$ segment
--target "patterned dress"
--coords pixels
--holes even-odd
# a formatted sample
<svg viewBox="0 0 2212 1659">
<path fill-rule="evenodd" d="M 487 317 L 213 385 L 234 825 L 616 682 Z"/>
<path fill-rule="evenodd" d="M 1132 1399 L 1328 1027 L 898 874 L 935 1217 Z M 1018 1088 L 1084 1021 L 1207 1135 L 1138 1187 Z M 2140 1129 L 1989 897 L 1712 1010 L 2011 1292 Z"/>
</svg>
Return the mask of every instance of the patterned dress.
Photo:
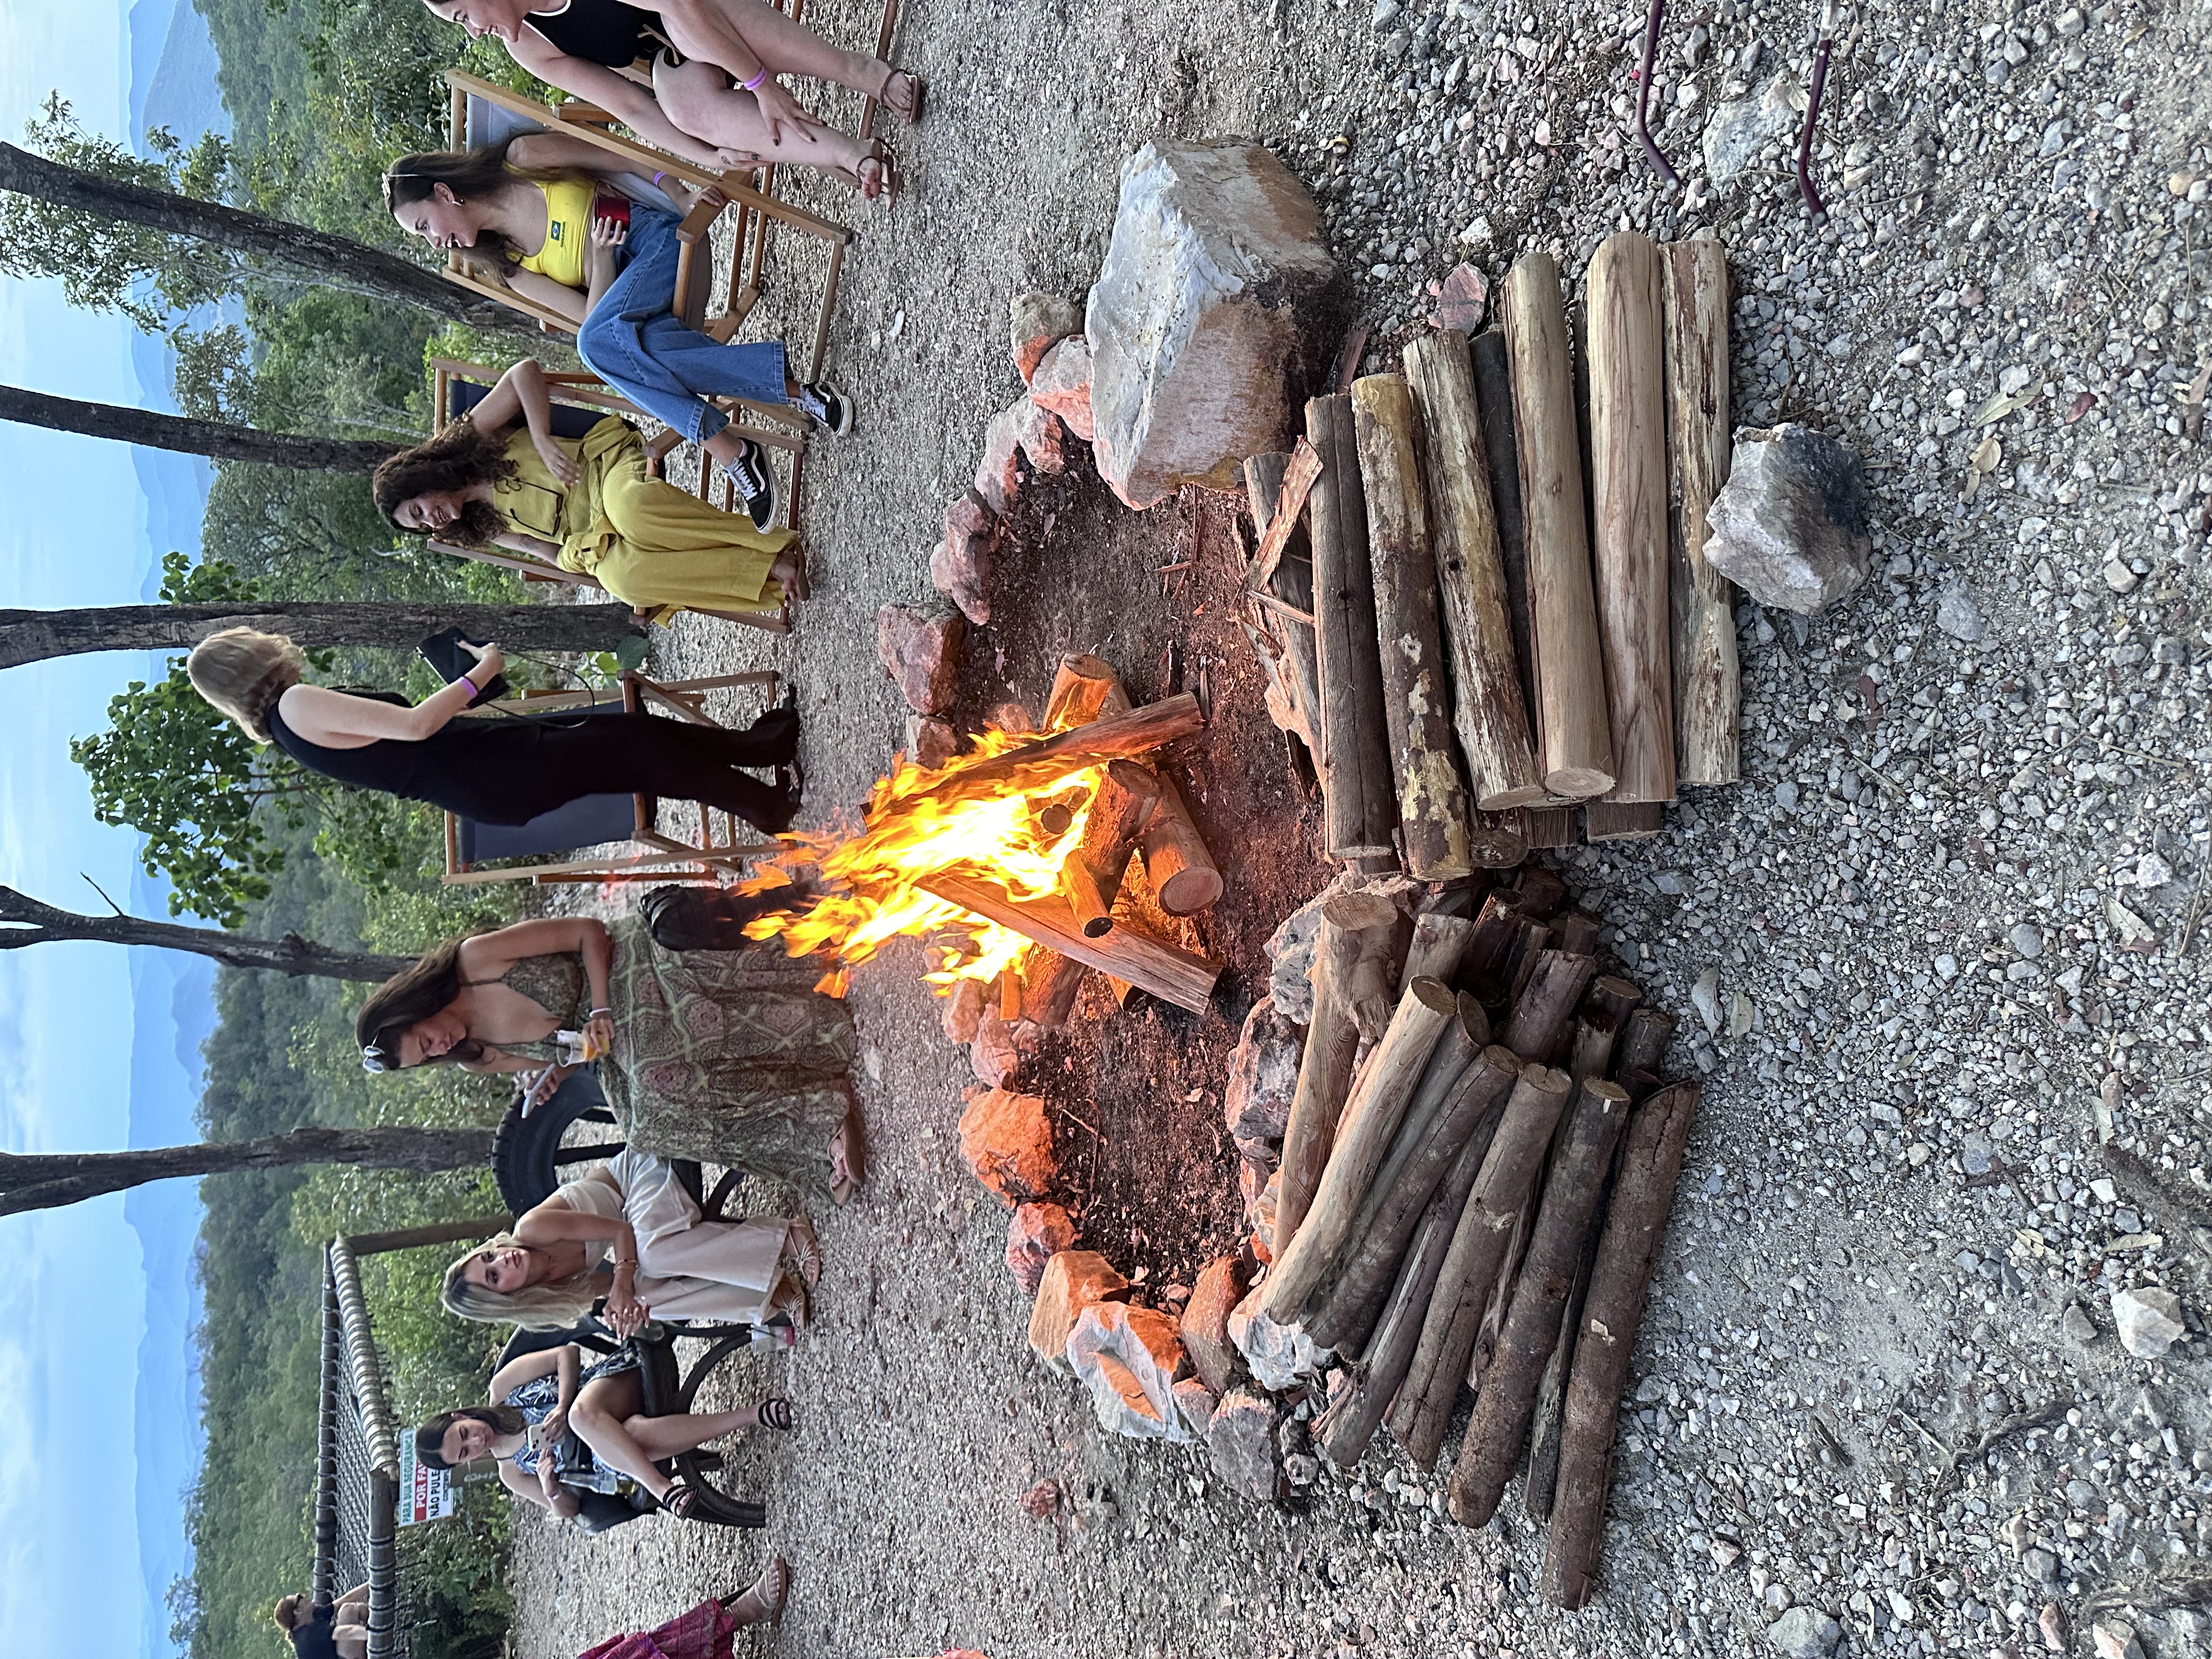
<svg viewBox="0 0 2212 1659">
<path fill-rule="evenodd" d="M 811 989 L 817 971 L 769 944 L 743 951 L 668 952 L 653 943 L 642 917 L 630 915 L 608 924 L 614 946 L 609 994 L 615 1032 L 611 1051 L 599 1062 L 600 1082 L 634 1148 L 663 1156 L 738 1165 L 817 1194 L 828 1190 L 830 1142 L 854 1105 L 848 1075 L 857 1042 L 847 1005 Z M 504 977 L 505 984 L 543 1006 L 564 1028 L 581 1030 L 589 1012 L 580 957 L 572 953 L 522 959 Z M 498 1044 L 505 1052 L 549 1062 L 558 1058 L 557 1045 L 550 1040 Z"/>
<path fill-rule="evenodd" d="M 552 1449 L 555 1471 L 562 1484 L 572 1489 L 611 1493 L 617 1492 L 626 1477 L 600 1460 L 590 1446 L 571 1430 L 565 1432 Z M 520 1412 L 529 1427 L 536 1428 L 558 1405 L 558 1376 L 549 1373 L 511 1390 L 502 1403 Z M 635 1370 L 639 1362 L 628 1345 L 581 1370 L 577 1390 L 593 1380 Z M 539 1449 L 527 1438 L 511 1460 L 518 1472 L 535 1478 L 540 1464 Z"/>
</svg>

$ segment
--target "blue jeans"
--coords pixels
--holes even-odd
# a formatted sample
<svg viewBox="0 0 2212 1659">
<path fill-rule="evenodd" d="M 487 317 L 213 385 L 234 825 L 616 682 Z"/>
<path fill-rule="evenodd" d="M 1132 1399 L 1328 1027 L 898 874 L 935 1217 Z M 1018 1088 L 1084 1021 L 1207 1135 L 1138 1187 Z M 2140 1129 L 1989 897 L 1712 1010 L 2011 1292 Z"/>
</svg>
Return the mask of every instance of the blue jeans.
<svg viewBox="0 0 2212 1659">
<path fill-rule="evenodd" d="M 711 437 L 727 424 L 727 417 L 704 400 L 722 394 L 776 406 L 787 404 L 785 349 L 781 342 L 720 344 L 678 319 L 671 309 L 680 249 L 678 216 L 643 204 L 633 204 L 625 264 L 578 331 L 578 352 L 589 369 L 641 409 L 696 443 Z"/>
</svg>

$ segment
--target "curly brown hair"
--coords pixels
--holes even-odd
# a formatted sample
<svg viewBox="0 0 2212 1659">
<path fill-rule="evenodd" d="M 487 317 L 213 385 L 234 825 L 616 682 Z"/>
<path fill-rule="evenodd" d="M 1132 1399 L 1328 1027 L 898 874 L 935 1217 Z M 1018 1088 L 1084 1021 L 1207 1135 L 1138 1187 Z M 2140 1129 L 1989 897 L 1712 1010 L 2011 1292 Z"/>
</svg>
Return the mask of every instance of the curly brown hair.
<svg viewBox="0 0 2212 1659">
<path fill-rule="evenodd" d="M 519 476 L 516 464 L 506 455 L 506 434 L 485 431 L 466 419 L 454 421 L 431 440 L 386 459 L 376 469 L 372 478 L 372 499 L 386 522 L 404 533 L 426 536 L 431 532 L 402 525 L 395 516 L 402 504 L 423 494 L 462 489 L 487 480 L 495 483 Z M 460 517 L 439 533 L 445 538 L 471 547 L 485 545 L 505 527 L 498 513 L 488 501 L 474 501 L 464 504 Z"/>
</svg>

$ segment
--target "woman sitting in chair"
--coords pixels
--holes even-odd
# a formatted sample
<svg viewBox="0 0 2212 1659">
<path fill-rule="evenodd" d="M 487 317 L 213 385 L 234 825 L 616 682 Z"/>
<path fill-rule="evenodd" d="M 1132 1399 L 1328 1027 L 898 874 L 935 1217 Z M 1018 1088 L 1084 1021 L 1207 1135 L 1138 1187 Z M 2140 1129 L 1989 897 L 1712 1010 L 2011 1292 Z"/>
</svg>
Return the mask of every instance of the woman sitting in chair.
<svg viewBox="0 0 2212 1659">
<path fill-rule="evenodd" d="M 356 1017 L 365 1067 L 378 1073 L 436 1062 L 485 1071 L 546 1070 L 540 1089 L 550 1091 L 568 1073 L 550 1038 L 561 1028 L 580 1031 L 599 1052 L 599 1079 L 636 1152 L 734 1164 L 845 1202 L 862 1179 L 860 1119 L 847 1076 L 855 1042 L 848 1006 L 811 989 L 814 971 L 769 945 L 746 951 L 670 952 L 656 945 L 639 915 L 605 924 L 590 917 L 534 921 L 443 944 L 373 991 Z M 573 1214 L 561 1223 L 572 1238 L 612 1238 L 617 1221 L 652 1241 L 644 1270 L 750 1283 L 703 1270 L 672 1254 L 698 1215 L 656 1158 L 612 1166 L 617 1174 L 561 1188 L 571 1212 L 595 1203 L 592 1221 Z M 682 1316 L 665 1299 L 653 1304 L 665 1316 Z M 801 1261 L 812 1260 L 810 1232 Z"/>
<path fill-rule="evenodd" d="M 606 111 L 647 142 L 700 166 L 725 170 L 763 162 L 813 167 L 833 172 L 871 199 L 896 190 L 896 170 L 880 143 L 863 143 L 829 127 L 799 105 L 777 77 L 797 75 L 848 86 L 910 125 L 921 118 L 925 90 L 922 81 L 883 61 L 839 50 L 765 0 L 662 0 L 651 7 L 619 0 L 425 0 L 434 15 L 463 26 L 472 39 L 491 33 L 505 44 L 512 59 L 541 81 Z M 644 56 L 653 58 L 650 90 L 622 72 Z"/>
<path fill-rule="evenodd" d="M 591 372 L 702 450 L 726 472 L 750 507 L 774 488 L 761 447 L 730 430 L 715 397 L 797 408 L 815 425 L 835 434 L 850 432 L 854 418 L 848 398 L 827 384 L 788 380 L 781 343 L 721 343 L 679 319 L 672 310 L 680 252 L 678 215 L 624 194 L 621 180 L 635 177 L 607 167 L 607 153 L 572 136 L 532 132 L 468 152 L 429 152 L 401 156 L 382 177 L 386 204 L 402 229 L 445 250 L 463 250 L 480 273 L 577 325 L 578 351 Z M 699 198 L 672 179 L 662 189 L 687 209 Z"/>
<path fill-rule="evenodd" d="M 201 696 L 261 744 L 273 744 L 307 769 L 349 785 L 422 800 L 479 823 L 518 826 L 584 795 L 635 793 L 696 801 L 732 812 L 771 835 L 787 830 L 801 805 L 798 787 L 787 780 L 773 786 L 745 774 L 743 768 L 789 769 L 796 760 L 799 719 L 795 706 L 782 703 L 742 732 L 619 711 L 558 714 L 544 719 L 457 718 L 500 673 L 505 659 L 495 645 L 472 647 L 477 667 L 416 705 L 305 684 L 305 655 L 289 638 L 240 628 L 210 635 L 189 653 L 186 672 Z"/>
<path fill-rule="evenodd" d="M 793 1425 L 790 1402 L 775 1397 L 735 1412 L 643 1416 L 637 1358 L 626 1347 L 586 1367 L 577 1344 L 520 1356 L 500 1368 L 489 1381 L 489 1405 L 445 1411 L 424 1421 L 415 1436 L 417 1460 L 433 1468 L 451 1468 L 487 1455 L 496 1459 L 501 1480 L 514 1493 L 567 1519 L 580 1513 L 579 1491 L 615 1492 L 625 1477 L 648 1491 L 670 1513 L 688 1519 L 698 1490 L 660 1473 L 654 1462 L 693 1450 L 726 1434 L 763 1426 L 787 1430 Z"/>
<path fill-rule="evenodd" d="M 296 1659 L 366 1659 L 368 1586 L 365 1583 L 345 1593 L 336 1603 L 313 1604 L 306 1594 L 286 1595 L 275 1604 L 274 1624 L 289 1637 Z"/>
<path fill-rule="evenodd" d="M 452 1263 L 441 1285 L 441 1302 L 455 1316 L 488 1323 L 515 1323 L 532 1329 L 566 1329 L 592 1313 L 598 1297 L 605 1297 L 600 1319 L 617 1337 L 629 1338 L 650 1317 L 753 1325 L 765 1340 L 756 1346 L 789 1346 L 805 1318 L 805 1286 L 820 1275 L 820 1250 L 805 1218 L 708 1222 L 665 1159 L 627 1149 L 610 1162 L 566 1184 L 518 1219 L 514 1227 Z"/>
<path fill-rule="evenodd" d="M 471 548 L 491 544 L 545 559 L 583 574 L 617 599 L 662 615 L 680 608 L 777 611 L 786 597 L 805 599 L 804 566 L 794 532 L 773 530 L 774 495 L 762 497 L 765 517 L 744 523 L 651 474 L 640 434 L 629 423 L 611 415 L 576 441 L 553 435 L 544 376 L 535 359 L 515 363 L 482 401 L 431 441 L 386 459 L 372 478 L 373 499 L 388 522 L 410 535 L 435 535 Z"/>
</svg>

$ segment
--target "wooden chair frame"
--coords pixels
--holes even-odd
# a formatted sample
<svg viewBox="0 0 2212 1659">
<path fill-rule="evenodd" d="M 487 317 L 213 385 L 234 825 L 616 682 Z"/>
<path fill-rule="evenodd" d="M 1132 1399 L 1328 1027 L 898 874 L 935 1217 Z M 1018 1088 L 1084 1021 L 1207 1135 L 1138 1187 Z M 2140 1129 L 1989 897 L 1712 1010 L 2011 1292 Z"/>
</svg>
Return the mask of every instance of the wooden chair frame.
<svg viewBox="0 0 2212 1659">
<path fill-rule="evenodd" d="M 641 793 L 633 797 L 633 841 L 641 850 L 628 854 L 481 870 L 460 857 L 459 818 L 449 811 L 445 816 L 446 884 L 478 884 L 526 878 L 535 884 L 715 880 L 719 871 L 738 871 L 749 857 L 779 850 L 777 841 L 739 842 L 736 815 L 701 804 L 702 825 L 699 842 L 689 843 L 658 830 L 656 799 Z M 627 713 L 657 711 L 697 725 L 719 726 L 702 707 L 707 691 L 738 685 L 764 685 L 772 700 L 781 677 L 774 671 L 759 671 L 659 683 L 635 671 L 626 671 L 619 677 L 623 707 Z M 504 714 L 546 713 L 592 706 L 604 701 L 597 690 L 530 694 L 489 706 Z M 719 811 L 723 820 L 723 836 L 715 836 L 714 816 Z"/>
<path fill-rule="evenodd" d="M 527 580 L 552 581 L 575 587 L 599 587 L 586 574 L 565 569 L 550 561 L 496 547 L 471 548 L 431 537 L 429 549 L 445 555 L 491 564 L 518 572 Z M 611 413 L 624 418 L 643 414 L 627 400 L 601 388 L 597 378 L 587 374 L 548 371 L 544 374 L 552 402 Z M 449 419 L 451 386 L 456 380 L 489 386 L 498 380 L 500 373 L 489 366 L 441 357 L 432 359 L 434 422 L 441 426 Z M 788 597 L 778 616 L 689 605 L 685 610 L 775 633 L 790 632 L 791 612 Z M 805 440 L 793 435 L 785 423 L 764 429 L 739 423 L 737 429 L 757 442 L 798 453 L 803 450 Z M 714 497 L 715 469 L 702 465 L 696 494 L 702 500 L 734 515 L 734 489 L 723 478 L 719 501 Z M 684 441 L 665 428 L 645 442 L 649 462 L 659 471 L 667 454 Z M 786 495 L 786 526 L 794 528 L 796 489 Z M 781 417 L 787 411 L 763 410 Z"/>
</svg>

